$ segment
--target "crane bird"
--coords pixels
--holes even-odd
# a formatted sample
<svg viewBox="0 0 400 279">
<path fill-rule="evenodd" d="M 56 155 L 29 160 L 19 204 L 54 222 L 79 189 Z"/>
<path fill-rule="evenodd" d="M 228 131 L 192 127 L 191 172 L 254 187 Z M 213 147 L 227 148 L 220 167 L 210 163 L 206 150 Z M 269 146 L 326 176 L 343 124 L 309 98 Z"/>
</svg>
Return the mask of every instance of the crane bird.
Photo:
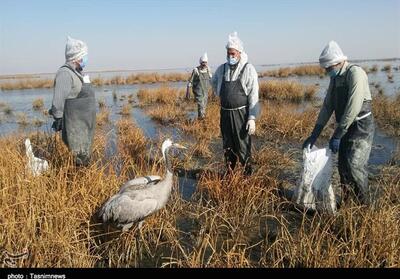
<svg viewBox="0 0 400 279">
<path fill-rule="evenodd" d="M 99 212 L 99 216 L 105 224 L 111 224 L 124 232 L 130 229 L 132 225 L 139 222 L 139 228 L 141 228 L 144 219 L 148 216 L 163 208 L 166 204 L 169 198 L 171 192 L 173 181 L 173 173 L 170 168 L 168 156 L 168 149 L 173 148 L 187 149 L 186 147 L 172 142 L 169 138 L 163 142 L 161 150 L 166 167 L 166 174 L 164 180 L 159 176 L 153 175 L 135 178 L 123 184 L 119 192 L 110 198 L 102 207 Z"/>
<path fill-rule="evenodd" d="M 48 170 L 49 166 L 48 162 L 45 160 L 35 157 L 32 148 L 31 142 L 29 138 L 28 137 L 25 141 L 26 155 L 28 159 L 28 161 L 26 167 L 27 171 L 33 175 L 33 176 L 37 176 L 44 172 Z"/>
</svg>

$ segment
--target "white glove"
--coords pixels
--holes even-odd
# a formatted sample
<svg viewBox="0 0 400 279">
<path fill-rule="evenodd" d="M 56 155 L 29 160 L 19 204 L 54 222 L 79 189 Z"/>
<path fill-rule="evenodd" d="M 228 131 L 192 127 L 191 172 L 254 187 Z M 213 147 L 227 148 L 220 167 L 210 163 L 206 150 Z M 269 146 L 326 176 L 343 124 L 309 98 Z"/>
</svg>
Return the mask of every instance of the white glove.
<svg viewBox="0 0 400 279">
<path fill-rule="evenodd" d="M 256 127 L 255 124 L 255 120 L 248 120 L 247 124 L 246 125 L 246 130 L 247 130 L 249 135 L 251 135 L 255 134 Z"/>
<path fill-rule="evenodd" d="M 83 78 L 83 83 L 90 83 L 90 80 L 89 75 L 84 75 Z"/>
</svg>

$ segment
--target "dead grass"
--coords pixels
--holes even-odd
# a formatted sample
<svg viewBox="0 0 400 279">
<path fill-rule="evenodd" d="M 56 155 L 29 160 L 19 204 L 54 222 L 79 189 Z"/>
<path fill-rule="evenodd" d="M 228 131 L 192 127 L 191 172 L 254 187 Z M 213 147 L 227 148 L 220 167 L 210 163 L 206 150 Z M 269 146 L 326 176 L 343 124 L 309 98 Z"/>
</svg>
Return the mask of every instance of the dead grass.
<svg viewBox="0 0 400 279">
<path fill-rule="evenodd" d="M 124 116 L 129 116 L 131 114 L 131 110 L 132 108 L 130 104 L 124 104 L 121 109 L 120 114 Z"/>
<path fill-rule="evenodd" d="M 28 177 L 25 171 L 26 160 L 22 146 L 25 136 L 15 135 L 0 138 L 0 227 L 0 242 L 7 251 L 19 252 L 28 247 L 29 259 L 17 263 L 19 267 L 282 267 L 400 267 L 400 229 L 399 216 L 400 170 L 398 165 L 386 168 L 371 183 L 385 190 L 377 209 L 372 209 L 356 205 L 350 202 L 341 207 L 336 216 L 317 215 L 311 216 L 286 210 L 286 202 L 276 194 L 276 189 L 282 182 L 282 174 L 297 163 L 291 153 L 282 151 L 278 146 L 264 145 L 253 154 L 257 172 L 251 177 L 243 177 L 240 170 L 224 177 L 217 172 L 224 167 L 214 162 L 209 168 L 213 172 L 205 172 L 201 175 L 195 195 L 190 201 L 184 200 L 175 187 L 166 208 L 147 219 L 141 231 L 134 229 L 126 233 L 104 231 L 94 217 L 98 209 L 108 197 L 114 194 L 125 181 L 139 175 L 158 174 L 163 176 L 164 170 L 159 150 L 159 143 L 153 145 L 132 121 L 124 118 L 117 123 L 118 146 L 118 158 L 105 161 L 104 154 L 107 138 L 96 129 L 93 164 L 81 169 L 74 167 L 66 149 L 59 138 L 52 135 L 30 136 L 34 146 L 35 154 L 45 153 L 52 167 L 48 174 L 37 177 Z"/>
<path fill-rule="evenodd" d="M 286 78 L 292 76 L 320 76 L 321 78 L 325 76 L 326 75 L 325 70 L 318 65 L 304 65 L 304 66 L 280 68 L 276 70 L 272 70 L 264 72 L 260 74 L 260 77 L 264 77 L 266 76 L 271 77 L 282 78 Z"/>
<path fill-rule="evenodd" d="M 190 75 L 186 73 L 171 73 L 161 74 L 154 72 L 152 73 L 144 73 L 134 74 L 127 76 L 115 76 L 109 79 L 104 79 L 100 77 L 95 78 L 92 82 L 95 86 L 112 85 L 125 85 L 142 84 L 161 83 L 172 82 L 187 81 Z"/>
<path fill-rule="evenodd" d="M 106 101 L 104 97 L 102 97 L 98 99 L 98 104 L 100 109 L 105 108 L 107 104 L 106 105 Z"/>
<path fill-rule="evenodd" d="M 165 171 L 159 150 L 162 139 L 147 139 L 130 118 L 122 118 L 116 123 L 118 151 L 115 158 L 104 158 L 107 136 L 100 129 L 96 130 L 93 162 L 89 167 L 80 169 L 73 166 L 71 157 L 58 136 L 30 134 L 36 156 L 48 158 L 52 167 L 48 174 L 30 178 L 25 171 L 26 160 L 23 147 L 24 135 L 11 135 L 0 139 L 0 242 L 5 250 L 17 252 L 27 248 L 31 254 L 28 259 L 17 263 L 19 267 L 400 267 L 400 166 L 394 162 L 372 180 L 371 185 L 382 190 L 382 197 L 375 209 L 361 206 L 349 201 L 344 204 L 335 216 L 317 214 L 313 216 L 289 210 L 290 203 L 276 193 L 279 186 L 293 183 L 288 175 L 297 178 L 299 165 L 298 151 L 285 150 L 285 141 L 300 141 L 310 134 L 320 108 L 311 108 L 301 111 L 300 106 L 284 102 L 268 101 L 262 103 L 262 112 L 257 123 L 257 136 L 262 145 L 253 152 L 255 174 L 250 177 L 243 176 L 241 169 L 227 175 L 222 175 L 224 168 L 222 154 L 217 153 L 210 143 L 219 137 L 219 103 L 210 101 L 205 121 L 186 121 L 184 104 L 155 102 L 146 109 L 152 116 L 152 110 L 163 119 L 190 137 L 188 154 L 219 159 L 208 163 L 200 176 L 194 196 L 189 200 L 183 199 L 175 183 L 172 195 L 166 207 L 146 220 L 141 232 L 135 228 L 126 233 L 106 231 L 95 217 L 98 209 L 124 182 L 133 177 L 152 174 L 163 175 Z M 375 108 L 383 111 L 396 106 L 387 99 Z M 400 119 L 399 115 L 392 114 L 380 116 L 384 119 Z M 321 139 L 331 132 L 325 129 Z"/>
<path fill-rule="evenodd" d="M 31 123 L 30 122 L 27 115 L 25 114 L 27 113 L 21 112 L 17 112 L 16 115 L 16 123 L 20 125 L 21 126 L 27 126 Z"/>
<path fill-rule="evenodd" d="M 108 108 L 104 107 L 100 109 L 100 110 L 96 115 L 96 124 L 99 126 L 103 126 L 109 123 L 111 121 L 109 120 L 110 114 L 110 110 Z"/>
<path fill-rule="evenodd" d="M 34 125 L 36 127 L 41 127 L 45 122 L 45 120 L 38 118 L 34 118 L 32 121 L 32 125 Z"/>
<path fill-rule="evenodd" d="M 32 103 L 32 106 L 34 110 L 38 111 L 43 109 L 44 107 L 44 102 L 43 98 L 39 98 L 35 99 Z"/>
<path fill-rule="evenodd" d="M 0 107 L 0 108 L 6 116 L 7 115 L 11 115 L 13 111 L 12 107 L 8 104 L 6 103 L 2 103 Z"/>
<path fill-rule="evenodd" d="M 378 65 L 373 65 L 369 70 L 370 72 L 375 73 L 378 71 Z"/>
<path fill-rule="evenodd" d="M 263 102 L 260 118 L 256 121 L 259 128 L 256 131 L 256 135 L 271 141 L 293 140 L 300 142 L 306 139 L 310 135 L 313 128 L 319 112 L 319 108 L 307 108 L 305 111 L 299 110 L 299 107 L 293 104 L 272 102 Z M 333 125 L 327 125 L 319 139 L 320 140 L 324 140 L 327 133 L 331 131 Z"/>
<path fill-rule="evenodd" d="M 144 73 L 134 74 L 127 76 L 116 76 L 109 78 L 103 78 L 100 76 L 93 78 L 91 82 L 94 86 L 113 85 L 125 85 L 144 84 L 159 83 L 176 82 L 187 81 L 190 75 L 187 73 L 168 73 L 162 74 L 154 72 L 152 73 Z M 19 90 L 23 89 L 44 88 L 52 88 L 54 85 L 54 80 L 48 79 L 41 79 L 30 78 L 11 82 L 4 82 L 0 83 L 0 90 Z"/>
<path fill-rule="evenodd" d="M 8 82 L 0 83 L 0 89 L 3 90 L 19 90 L 24 89 L 45 88 L 52 88 L 53 86 L 54 81 L 49 79 L 28 79 L 24 80 L 20 80 L 15 82 Z"/>
<path fill-rule="evenodd" d="M 156 105 L 146 109 L 146 113 L 155 121 L 162 124 L 169 125 L 178 123 L 179 121 L 183 121 L 185 117 L 185 114 L 181 107 L 174 105 L 176 104 L 168 104 L 166 105 Z"/>
<path fill-rule="evenodd" d="M 261 83 L 259 93 L 260 99 L 271 100 L 277 100 L 281 101 L 284 100 L 294 102 L 301 102 L 305 100 L 310 100 L 314 99 L 318 89 L 318 86 L 314 85 L 308 86 L 302 84 L 294 81 L 289 81 L 269 80 Z"/>
<path fill-rule="evenodd" d="M 385 64 L 382 68 L 382 71 L 389 72 L 387 73 L 391 72 L 392 68 L 393 67 L 389 64 L 386 65 Z"/>
<path fill-rule="evenodd" d="M 372 106 L 374 116 L 377 122 L 380 126 L 382 128 L 388 133 L 396 136 L 400 136 L 400 94 L 393 98 L 387 97 L 382 94 L 374 96 Z"/>
<path fill-rule="evenodd" d="M 174 104 L 180 97 L 182 100 L 185 94 L 184 89 L 180 89 L 172 88 L 167 85 L 166 85 L 153 89 L 140 89 L 137 94 L 138 98 L 141 103 L 141 105 L 158 104 Z"/>
</svg>

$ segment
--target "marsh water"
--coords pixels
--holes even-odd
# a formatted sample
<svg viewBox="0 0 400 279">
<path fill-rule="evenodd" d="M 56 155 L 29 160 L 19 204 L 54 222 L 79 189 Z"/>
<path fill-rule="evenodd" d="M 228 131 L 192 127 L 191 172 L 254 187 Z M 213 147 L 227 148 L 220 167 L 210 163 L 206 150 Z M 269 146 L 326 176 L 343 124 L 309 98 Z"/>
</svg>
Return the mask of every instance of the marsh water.
<svg viewBox="0 0 400 279">
<path fill-rule="evenodd" d="M 51 132 L 52 119 L 43 112 L 50 108 L 53 95 L 53 89 L 28 89 L 22 90 L 0 91 L 0 104 L 7 104 L 12 110 L 7 113 L 0 109 L 0 135 L 4 136 L 14 132 L 27 133 L 38 131 Z M 155 83 L 153 84 L 129 85 L 115 85 L 95 87 L 97 101 L 103 100 L 110 111 L 110 124 L 105 127 L 108 136 L 105 154 L 109 158 L 115 155 L 117 151 L 117 140 L 115 128 L 113 124 L 121 117 L 120 112 L 128 97 L 132 94 L 133 100 L 133 106 L 130 117 L 134 119 L 137 125 L 142 129 L 145 136 L 152 139 L 158 138 L 160 133 L 169 135 L 178 140 L 181 136 L 177 130 L 171 127 L 166 127 L 154 122 L 138 105 L 137 93 L 140 88 L 155 88 L 162 85 Z M 382 89 L 384 95 L 393 96 L 400 92 L 400 70 L 392 70 L 393 82 L 388 82 L 387 73 L 380 70 L 383 66 L 389 64 L 393 67 L 399 67 L 400 61 L 374 61 L 356 64 L 369 67 L 373 65 L 378 65 L 378 72 L 368 74 L 371 90 L 376 87 Z M 398 139 L 390 136 L 377 127 L 375 134 L 372 152 L 369 163 L 373 166 L 379 166 L 389 163 L 399 143 Z M 281 78 L 281 80 L 294 80 L 309 85 L 319 85 L 317 97 L 322 99 L 328 86 L 329 78 L 311 77 L 299 77 Z M 196 187 L 196 179 L 180 176 L 179 181 L 179 188 L 184 198 L 189 200 Z M 43 99 L 44 103 L 43 109 L 37 111 L 32 108 L 33 101 L 39 98 Z M 277 65 L 273 66 L 260 66 L 256 67 L 259 72 L 275 69 L 283 66 Z M 186 82 L 170 82 L 169 86 L 177 88 L 185 88 Z M 37 125 L 23 124 L 20 117 L 26 117 L 29 121 L 36 120 Z M 96 74 L 92 77 L 108 77 L 112 73 Z M 186 116 L 191 119 L 197 117 L 194 111 Z M 131 72 L 113 74 L 127 75 Z M 259 80 L 267 80 L 273 78 L 267 77 Z M 4 82 L 8 80 L 3 78 L 0 82 Z M 52 78 L 51 74 L 46 78 Z"/>
</svg>

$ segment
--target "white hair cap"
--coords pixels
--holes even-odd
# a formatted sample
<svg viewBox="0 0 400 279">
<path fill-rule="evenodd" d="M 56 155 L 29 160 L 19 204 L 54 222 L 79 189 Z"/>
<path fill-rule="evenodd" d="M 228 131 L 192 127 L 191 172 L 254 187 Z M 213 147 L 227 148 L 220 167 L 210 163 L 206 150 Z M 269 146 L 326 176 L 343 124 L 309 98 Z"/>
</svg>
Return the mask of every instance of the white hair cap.
<svg viewBox="0 0 400 279">
<path fill-rule="evenodd" d="M 334 41 L 330 41 L 326 47 L 324 49 L 321 54 L 319 58 L 319 62 L 321 66 L 321 67 L 326 68 L 340 63 L 346 60 L 347 60 L 347 56 L 344 55 L 341 49 L 338 44 Z"/>
<path fill-rule="evenodd" d="M 238 36 L 237 32 L 235 30 L 233 33 L 229 34 L 228 41 L 227 46 L 226 44 L 226 49 L 232 48 L 238 50 L 239 52 L 243 52 L 244 48 L 243 47 L 243 43 Z"/>
<path fill-rule="evenodd" d="M 65 51 L 65 57 L 67 62 L 68 62 L 81 59 L 84 56 L 88 54 L 88 48 L 86 44 L 82 41 L 75 39 L 72 38 L 68 36 Z"/>
<path fill-rule="evenodd" d="M 199 60 L 200 64 L 203 62 L 208 62 L 208 58 L 207 53 L 204 53 L 200 58 Z"/>
</svg>

